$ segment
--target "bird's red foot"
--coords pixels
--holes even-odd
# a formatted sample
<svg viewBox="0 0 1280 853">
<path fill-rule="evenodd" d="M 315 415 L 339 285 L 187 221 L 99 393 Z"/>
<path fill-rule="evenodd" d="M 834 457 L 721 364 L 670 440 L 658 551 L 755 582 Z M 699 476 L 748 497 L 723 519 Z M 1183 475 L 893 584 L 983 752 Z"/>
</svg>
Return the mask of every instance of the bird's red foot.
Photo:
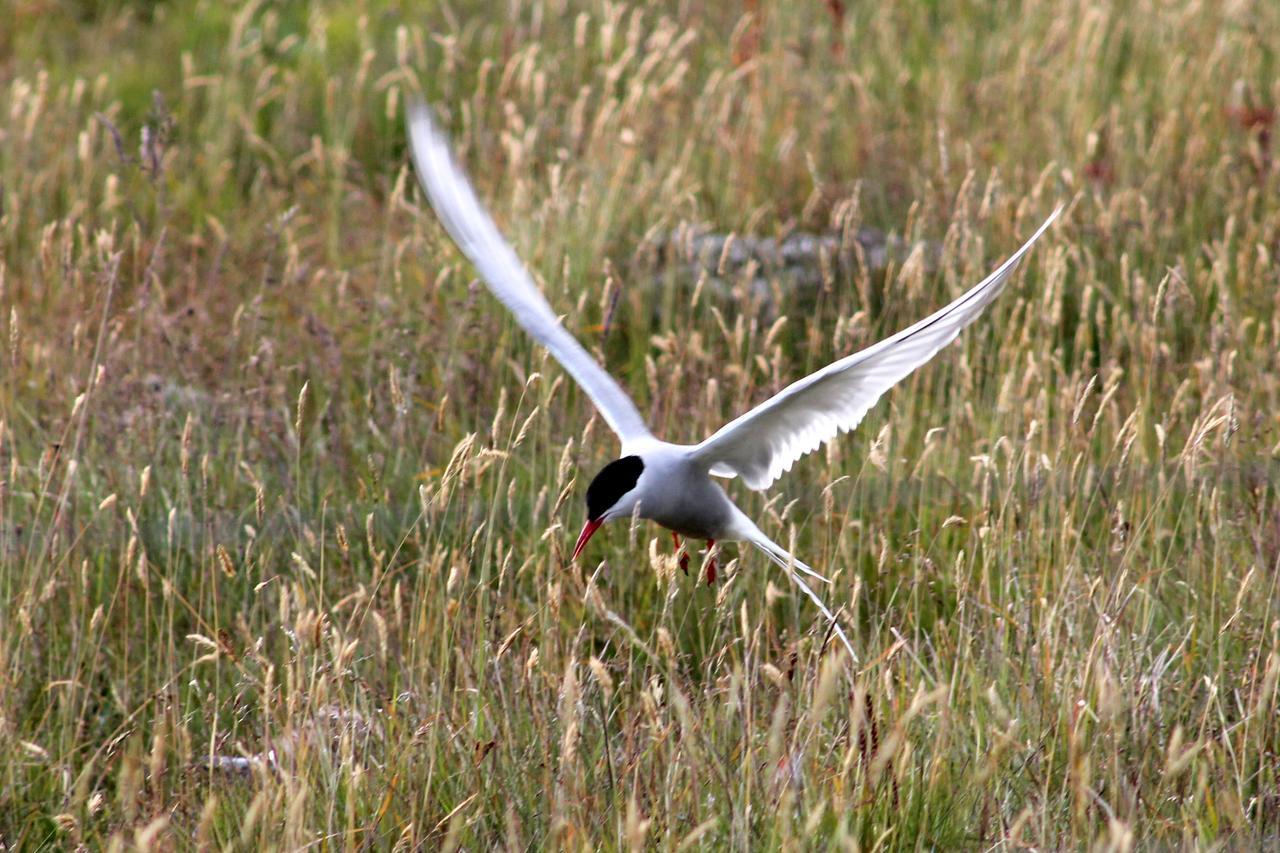
<svg viewBox="0 0 1280 853">
<path fill-rule="evenodd" d="M 678 534 L 672 531 L 672 536 L 675 547 L 679 556 L 679 565 L 686 576 L 688 574 L 689 558 L 687 553 L 680 553 L 681 542 Z"/>
<path fill-rule="evenodd" d="M 717 561 L 713 554 L 709 559 L 706 570 L 706 579 L 708 586 L 714 585 L 717 575 Z M 714 546 L 715 540 L 708 540 L 707 544 L 709 552 Z"/>
</svg>

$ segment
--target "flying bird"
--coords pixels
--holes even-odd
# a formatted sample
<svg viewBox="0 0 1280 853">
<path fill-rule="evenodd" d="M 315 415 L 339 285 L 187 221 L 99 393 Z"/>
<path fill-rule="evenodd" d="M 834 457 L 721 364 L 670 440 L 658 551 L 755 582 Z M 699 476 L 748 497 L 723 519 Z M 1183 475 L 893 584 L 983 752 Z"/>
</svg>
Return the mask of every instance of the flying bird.
<svg viewBox="0 0 1280 853">
<path fill-rule="evenodd" d="M 1060 205 L 1021 248 L 979 284 L 941 310 L 873 346 L 843 358 L 799 380 L 695 445 L 671 444 L 654 437 L 631 398 L 563 326 L 478 199 L 425 105 L 419 103 L 409 108 L 408 130 L 417 176 L 440 221 L 465 256 L 474 264 L 488 288 L 512 313 L 524 330 L 548 349 L 588 395 L 621 442 L 621 453 L 595 476 L 586 491 L 587 517 L 572 554 L 575 560 L 597 530 L 608 521 L 639 516 L 669 529 L 674 535 L 714 542 L 743 541 L 751 543 L 782 569 L 823 614 L 855 662 L 859 658 L 835 616 L 801 575 L 824 583 L 828 580 L 773 541 L 734 503 L 714 478 L 740 478 L 750 490 L 765 490 L 799 459 L 842 433 L 853 430 L 884 393 L 944 348 L 1000 294 L 1020 260 L 1062 211 Z"/>
</svg>

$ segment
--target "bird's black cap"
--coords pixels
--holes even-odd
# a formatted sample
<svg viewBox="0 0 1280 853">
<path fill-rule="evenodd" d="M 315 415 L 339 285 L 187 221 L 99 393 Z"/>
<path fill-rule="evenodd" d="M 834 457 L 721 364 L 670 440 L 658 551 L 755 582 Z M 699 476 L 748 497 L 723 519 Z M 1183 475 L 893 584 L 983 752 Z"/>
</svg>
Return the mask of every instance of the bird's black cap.
<svg viewBox="0 0 1280 853">
<path fill-rule="evenodd" d="M 628 456 L 613 461 L 600 470 L 588 487 L 586 497 L 589 521 L 597 521 L 628 492 L 635 488 L 637 481 L 644 468 L 643 462 L 639 456 Z"/>
</svg>

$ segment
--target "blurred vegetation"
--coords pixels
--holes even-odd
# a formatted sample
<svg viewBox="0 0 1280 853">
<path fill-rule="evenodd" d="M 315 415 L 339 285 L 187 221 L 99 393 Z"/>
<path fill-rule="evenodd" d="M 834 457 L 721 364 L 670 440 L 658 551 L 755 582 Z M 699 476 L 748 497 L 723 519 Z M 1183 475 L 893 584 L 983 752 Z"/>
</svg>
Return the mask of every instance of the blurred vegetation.
<svg viewBox="0 0 1280 853">
<path fill-rule="evenodd" d="M 1276 111 L 1280 5 L 1262 2 L 655 3 L 162 2 L 10 0 L 0 41 L 0 839 L 10 847 L 703 847 L 1266 847 L 1280 838 L 1277 579 L 1280 561 Z M 586 478 L 617 449 L 587 401 L 476 282 L 414 188 L 401 125 L 407 98 L 436 104 L 483 196 L 572 330 L 624 381 L 665 439 L 691 442 L 789 382 L 926 314 L 992 269 L 1061 200 L 1070 207 L 991 314 L 886 399 L 856 433 L 803 462 L 766 497 L 730 489 L 766 529 L 836 581 L 827 594 L 864 654 L 858 667 L 832 652 L 818 617 L 761 558 L 726 547 L 727 580 L 712 590 L 677 572 L 668 536 L 648 525 L 596 537 L 587 561 L 567 562 Z M 671 260 L 689 226 L 747 235 L 839 234 L 853 272 L 832 263 L 815 287 L 708 287 Z M 859 262 L 851 236 L 873 227 L 912 247 L 882 270 Z"/>
</svg>

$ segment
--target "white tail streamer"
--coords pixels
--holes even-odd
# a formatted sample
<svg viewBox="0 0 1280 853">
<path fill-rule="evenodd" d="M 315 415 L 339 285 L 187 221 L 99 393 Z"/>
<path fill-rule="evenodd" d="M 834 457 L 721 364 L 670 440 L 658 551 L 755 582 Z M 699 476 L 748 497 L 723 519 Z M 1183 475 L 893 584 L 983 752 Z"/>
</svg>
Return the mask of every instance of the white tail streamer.
<svg viewBox="0 0 1280 853">
<path fill-rule="evenodd" d="M 744 537 L 759 549 L 773 562 L 784 570 L 792 581 L 818 608 L 829 622 L 832 629 L 846 648 L 855 664 L 859 663 L 859 658 L 851 642 L 839 624 L 837 618 L 817 593 L 797 574 L 796 569 L 825 581 L 828 580 L 776 544 L 752 524 L 752 530 Z"/>
</svg>

